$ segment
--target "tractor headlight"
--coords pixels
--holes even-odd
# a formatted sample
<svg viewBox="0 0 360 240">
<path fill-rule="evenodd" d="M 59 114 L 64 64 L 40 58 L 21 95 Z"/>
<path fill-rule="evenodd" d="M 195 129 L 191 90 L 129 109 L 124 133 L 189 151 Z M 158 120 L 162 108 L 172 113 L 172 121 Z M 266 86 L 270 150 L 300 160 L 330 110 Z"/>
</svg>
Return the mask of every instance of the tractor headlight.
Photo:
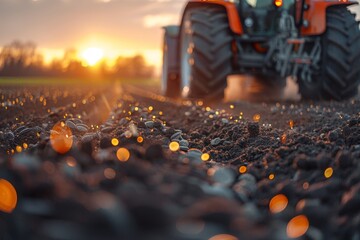
<svg viewBox="0 0 360 240">
<path fill-rule="evenodd" d="M 279 8 L 283 6 L 283 0 L 274 0 L 274 5 Z"/>
</svg>

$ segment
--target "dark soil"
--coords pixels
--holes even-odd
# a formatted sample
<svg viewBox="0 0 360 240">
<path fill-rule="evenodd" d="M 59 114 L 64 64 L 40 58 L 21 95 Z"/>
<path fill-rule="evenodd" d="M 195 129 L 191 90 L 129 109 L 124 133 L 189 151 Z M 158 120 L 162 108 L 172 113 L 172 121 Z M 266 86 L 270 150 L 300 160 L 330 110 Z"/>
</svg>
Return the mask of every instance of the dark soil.
<svg viewBox="0 0 360 240">
<path fill-rule="evenodd" d="M 298 233 L 299 239 L 360 239 L 360 98 L 344 102 L 277 102 L 260 103 L 240 102 L 208 104 L 202 102 L 176 101 L 124 87 L 120 93 L 112 86 L 90 91 L 89 85 L 80 90 L 63 88 L 3 88 L 0 93 L 0 179 L 5 179 L 13 185 L 17 192 L 17 205 L 12 213 L 2 212 L 0 199 L 0 239 L 180 239 L 212 239 L 289 239 Z M 64 154 L 55 153 L 50 142 L 50 130 L 59 121 L 72 130 L 73 145 L 70 151 Z M 286 204 L 278 211 L 269 202 L 281 194 L 285 196 Z M 300 223 L 292 227 L 291 220 L 297 216 L 301 216 L 309 221 L 309 227 L 301 229 Z M 0 197 L 6 197 L 4 192 L 0 192 Z M 169 145 L 178 148 L 170 150 Z M 116 146 L 114 139 L 120 141 Z"/>
</svg>

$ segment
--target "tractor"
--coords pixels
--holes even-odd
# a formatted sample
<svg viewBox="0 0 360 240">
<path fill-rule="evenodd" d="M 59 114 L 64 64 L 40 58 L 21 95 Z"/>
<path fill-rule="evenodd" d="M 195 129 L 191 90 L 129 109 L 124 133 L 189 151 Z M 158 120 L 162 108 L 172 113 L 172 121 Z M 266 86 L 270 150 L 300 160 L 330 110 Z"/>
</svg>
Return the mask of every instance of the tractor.
<svg viewBox="0 0 360 240">
<path fill-rule="evenodd" d="M 285 86 L 287 77 L 291 76 L 296 79 L 300 93 L 303 99 L 312 100 L 335 100 L 340 101 L 354 97 L 357 93 L 360 80 L 360 30 L 354 14 L 349 11 L 348 6 L 357 4 L 357 1 L 344 0 L 195 0 L 191 0 L 186 4 L 179 26 L 166 26 L 164 37 L 162 79 L 162 93 L 169 97 L 197 98 L 215 100 L 221 100 L 224 96 L 224 91 L 227 86 L 227 76 L 235 74 L 242 74 L 254 76 L 258 80 L 270 85 Z"/>
</svg>

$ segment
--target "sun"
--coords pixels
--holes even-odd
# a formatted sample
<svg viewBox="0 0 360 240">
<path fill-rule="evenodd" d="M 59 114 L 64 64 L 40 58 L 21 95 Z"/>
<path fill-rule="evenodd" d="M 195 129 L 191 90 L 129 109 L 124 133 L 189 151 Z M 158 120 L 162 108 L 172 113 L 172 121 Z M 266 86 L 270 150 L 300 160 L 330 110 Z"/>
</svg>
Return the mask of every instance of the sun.
<svg viewBox="0 0 360 240">
<path fill-rule="evenodd" d="M 93 48 L 88 48 L 83 51 L 81 55 L 82 57 L 85 61 L 88 66 L 93 66 L 97 64 L 104 56 L 104 53 L 102 49 L 98 48 L 95 48 L 91 47 Z"/>
</svg>

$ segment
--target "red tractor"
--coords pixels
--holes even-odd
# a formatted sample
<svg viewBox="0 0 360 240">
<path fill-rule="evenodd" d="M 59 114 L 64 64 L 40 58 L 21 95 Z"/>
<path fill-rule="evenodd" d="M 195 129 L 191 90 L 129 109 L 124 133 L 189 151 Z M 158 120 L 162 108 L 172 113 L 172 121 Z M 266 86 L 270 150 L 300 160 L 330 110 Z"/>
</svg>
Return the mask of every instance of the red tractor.
<svg viewBox="0 0 360 240">
<path fill-rule="evenodd" d="M 162 90 L 164 94 L 170 97 L 177 97 L 213 99 L 220 99 L 224 97 L 224 90 L 227 85 L 227 76 L 234 74 L 246 74 L 251 75 L 266 83 L 281 86 L 285 86 L 287 76 L 296 77 L 302 99 L 321 100 L 342 100 L 350 98 L 357 94 L 360 80 L 360 36 L 359 25 L 354 16 L 348 9 L 349 5 L 357 4 L 356 1 L 344 0 L 190 0 L 185 7 L 180 26 L 165 26 Z"/>
</svg>

